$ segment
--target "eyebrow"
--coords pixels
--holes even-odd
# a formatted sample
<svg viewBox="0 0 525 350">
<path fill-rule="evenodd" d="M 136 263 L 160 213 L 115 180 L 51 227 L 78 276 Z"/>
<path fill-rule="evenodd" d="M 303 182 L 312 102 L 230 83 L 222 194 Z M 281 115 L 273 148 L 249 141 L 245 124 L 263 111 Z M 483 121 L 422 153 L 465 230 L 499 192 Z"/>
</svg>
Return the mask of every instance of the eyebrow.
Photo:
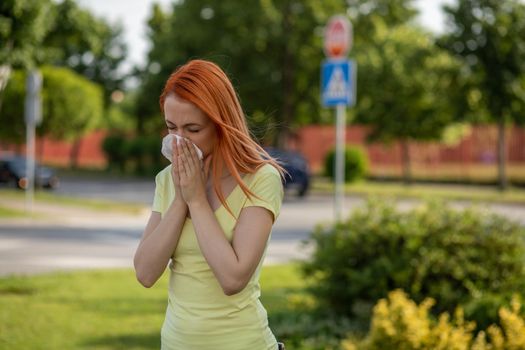
<svg viewBox="0 0 525 350">
<path fill-rule="evenodd" d="M 201 125 L 197 123 L 188 123 L 184 125 L 183 126 L 183 127 L 198 126 L 200 127 Z M 165 120 L 166 124 L 170 124 L 171 125 L 176 126 L 175 123 L 172 122 L 166 119 Z"/>
</svg>

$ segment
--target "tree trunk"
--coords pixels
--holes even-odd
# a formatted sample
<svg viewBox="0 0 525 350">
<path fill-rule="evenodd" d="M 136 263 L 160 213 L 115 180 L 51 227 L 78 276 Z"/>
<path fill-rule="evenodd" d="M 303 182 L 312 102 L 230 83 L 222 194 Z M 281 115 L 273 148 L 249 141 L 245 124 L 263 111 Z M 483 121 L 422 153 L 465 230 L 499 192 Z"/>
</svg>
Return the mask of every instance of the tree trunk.
<svg viewBox="0 0 525 350">
<path fill-rule="evenodd" d="M 77 169 L 78 167 L 78 157 L 82 142 L 82 137 L 78 137 L 73 143 L 70 153 L 70 168 L 73 169 Z"/>
<path fill-rule="evenodd" d="M 401 142 L 402 167 L 402 173 L 403 181 L 405 185 L 410 185 L 412 182 L 411 174 L 410 157 L 409 143 L 407 139 L 402 139 Z"/>
<path fill-rule="evenodd" d="M 44 146 L 45 142 L 44 141 L 44 137 L 42 136 L 37 144 L 37 159 L 40 163 L 41 162 L 43 161 L 44 151 Z"/>
<path fill-rule="evenodd" d="M 506 171 L 506 144 L 505 121 L 505 117 L 500 117 L 498 121 L 498 153 L 497 151 L 498 157 L 498 185 L 500 190 L 503 191 L 507 188 L 508 182 L 507 184 Z"/>
</svg>

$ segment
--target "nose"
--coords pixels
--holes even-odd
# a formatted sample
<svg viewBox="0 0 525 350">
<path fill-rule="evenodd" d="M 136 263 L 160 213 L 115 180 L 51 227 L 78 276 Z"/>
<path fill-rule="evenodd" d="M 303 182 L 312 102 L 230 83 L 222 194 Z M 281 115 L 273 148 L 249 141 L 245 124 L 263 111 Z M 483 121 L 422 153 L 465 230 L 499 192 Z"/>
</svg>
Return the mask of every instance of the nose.
<svg viewBox="0 0 525 350">
<path fill-rule="evenodd" d="M 174 134 L 184 139 L 189 139 L 187 140 L 193 141 L 190 139 L 192 138 L 188 136 L 190 135 L 188 135 L 183 131 L 177 130 L 179 131 L 174 132 Z"/>
<path fill-rule="evenodd" d="M 180 137 L 185 137 L 183 132 L 181 131 L 176 131 L 172 133 Z"/>
</svg>

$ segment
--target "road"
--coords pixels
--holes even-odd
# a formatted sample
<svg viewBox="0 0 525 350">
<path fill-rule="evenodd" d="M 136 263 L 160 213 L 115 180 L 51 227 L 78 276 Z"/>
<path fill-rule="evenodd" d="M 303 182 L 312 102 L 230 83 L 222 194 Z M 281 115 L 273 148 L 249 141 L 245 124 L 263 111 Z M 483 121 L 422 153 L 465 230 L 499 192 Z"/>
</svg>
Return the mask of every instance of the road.
<svg viewBox="0 0 525 350">
<path fill-rule="evenodd" d="M 0 219 L 0 275 L 19 274 L 29 274 L 60 270 L 92 268 L 125 267 L 132 267 L 132 257 L 149 214 L 148 208 L 151 202 L 154 185 L 152 181 L 109 181 L 65 180 L 57 193 L 85 198 L 101 198 L 140 203 L 144 205 L 144 211 L 137 215 L 98 212 L 50 205 L 43 206 L 36 203 L 36 208 L 46 215 L 45 219 L 30 220 L 26 219 Z M 275 224 L 264 264 L 273 264 L 308 258 L 312 248 L 303 244 L 317 224 L 329 224 L 333 218 L 333 201 L 330 196 L 312 195 L 304 199 L 298 199 L 290 195 L 285 198 L 280 216 Z M 489 204 L 487 209 L 504 215 L 525 225 L 525 207 L 520 206 Z M 356 207 L 362 205 L 363 201 L 358 198 L 346 197 L 344 212 L 349 213 Z M 399 209 L 410 209 L 417 201 L 399 201 Z M 0 205 L 23 208 L 23 203 L 4 203 L 0 197 Z M 466 207 L 469 203 L 454 203 L 458 207 Z"/>
<path fill-rule="evenodd" d="M 29 274 L 60 270 L 89 268 L 132 267 L 132 258 L 148 217 L 154 186 L 153 182 L 141 181 L 118 182 L 114 181 L 95 182 L 86 180 L 74 180 L 63 183 L 57 194 L 86 198 L 98 198 L 140 203 L 146 207 L 140 215 L 131 216 L 123 214 L 96 212 L 35 203 L 35 210 L 45 214 L 47 219 L 30 220 L 26 219 L 8 219 L 0 220 L 0 275 L 19 274 Z M 332 200 L 326 197 L 312 196 L 307 201 L 286 196 L 280 216 L 275 224 L 264 264 L 274 264 L 307 258 L 311 249 L 303 246 L 302 241 L 308 238 L 315 225 L 323 221 L 328 222 L 332 216 Z M 24 203 L 3 203 L 0 197 L 0 205 L 23 209 Z"/>
</svg>

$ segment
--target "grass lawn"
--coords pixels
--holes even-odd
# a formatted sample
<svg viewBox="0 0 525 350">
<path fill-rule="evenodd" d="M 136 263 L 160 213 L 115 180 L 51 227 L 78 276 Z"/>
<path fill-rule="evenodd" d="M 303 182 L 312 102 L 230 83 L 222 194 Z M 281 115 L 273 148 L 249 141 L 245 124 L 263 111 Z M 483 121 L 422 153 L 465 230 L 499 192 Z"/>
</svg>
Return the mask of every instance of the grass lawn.
<svg viewBox="0 0 525 350">
<path fill-rule="evenodd" d="M 56 194 L 50 191 L 36 190 L 34 198 L 36 202 L 45 203 L 56 205 L 76 206 L 97 211 L 118 211 L 130 214 L 138 214 L 143 209 L 143 205 L 140 204 L 119 202 L 100 199 L 91 199 L 65 196 Z M 25 192 L 20 190 L 12 189 L 0 189 L 0 194 L 1 198 L 25 201 Z"/>
<path fill-rule="evenodd" d="M 23 211 L 17 210 L 0 206 L 0 218 L 8 218 L 19 217 L 23 217 L 27 214 Z"/>
<path fill-rule="evenodd" d="M 167 273 L 162 277 L 154 287 L 146 289 L 139 285 L 132 270 L 98 270 L 66 273 L 58 273 L 27 277 L 12 277 L 0 278 L 0 349 L 18 350 L 57 349 L 160 349 L 160 333 L 167 302 Z M 269 313 L 287 308 L 287 299 L 291 291 L 300 291 L 304 285 L 295 265 L 266 266 L 261 274 L 262 300 Z"/>
<path fill-rule="evenodd" d="M 345 185 L 345 193 L 367 197 L 380 195 L 389 197 L 402 198 L 429 199 L 458 200 L 464 200 L 476 202 L 496 202 L 525 205 L 525 189 L 521 188 L 510 188 L 503 193 L 493 186 L 471 185 L 422 184 L 414 184 L 409 186 L 399 183 L 386 183 L 378 182 L 362 181 L 355 183 Z M 334 183 L 318 177 L 312 184 L 312 191 L 319 193 L 332 193 L 334 190 Z"/>
</svg>

